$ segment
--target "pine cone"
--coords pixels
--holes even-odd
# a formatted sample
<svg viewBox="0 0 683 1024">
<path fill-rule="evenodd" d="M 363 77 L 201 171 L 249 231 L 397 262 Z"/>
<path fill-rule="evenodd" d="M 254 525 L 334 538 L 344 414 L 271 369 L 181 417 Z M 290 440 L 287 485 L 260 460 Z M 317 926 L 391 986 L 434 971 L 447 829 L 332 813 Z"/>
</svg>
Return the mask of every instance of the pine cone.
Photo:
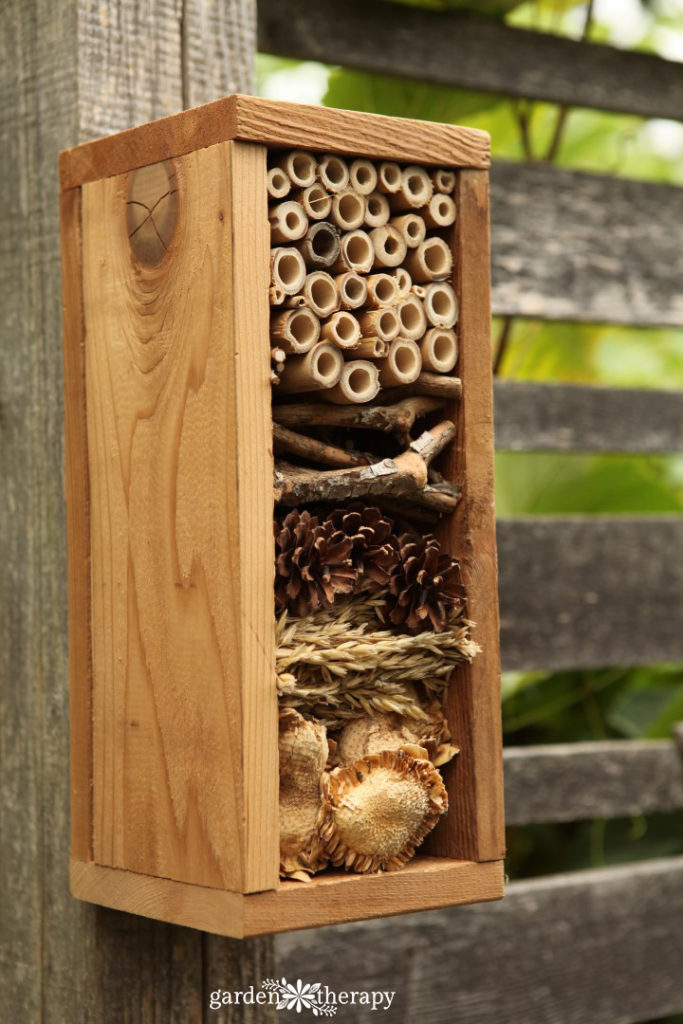
<svg viewBox="0 0 683 1024">
<path fill-rule="evenodd" d="M 458 561 L 440 550 L 440 544 L 432 534 L 417 541 L 408 534 L 404 534 L 399 538 L 400 560 L 391 575 L 386 605 L 390 621 L 395 625 L 404 626 L 412 635 L 430 629 L 442 632 L 450 615 L 461 608 L 464 604 L 465 592 L 460 579 L 460 569 Z"/>
<path fill-rule="evenodd" d="M 293 614 L 302 617 L 323 606 L 331 606 L 337 593 L 347 594 L 353 590 L 357 579 L 357 573 L 351 562 L 352 541 L 336 530 L 331 522 L 321 522 L 306 511 L 292 510 L 281 523 L 276 520 L 274 524 L 276 557 L 275 566 L 275 601 L 278 614 L 285 608 Z"/>
<path fill-rule="evenodd" d="M 393 523 L 376 507 L 365 506 L 360 503 L 353 503 L 346 507 L 336 509 L 328 515 L 327 521 L 331 522 L 336 530 L 352 541 L 351 561 L 359 576 L 359 581 L 371 591 L 375 591 L 387 586 L 392 571 L 399 561 L 398 540 L 393 531 Z"/>
</svg>

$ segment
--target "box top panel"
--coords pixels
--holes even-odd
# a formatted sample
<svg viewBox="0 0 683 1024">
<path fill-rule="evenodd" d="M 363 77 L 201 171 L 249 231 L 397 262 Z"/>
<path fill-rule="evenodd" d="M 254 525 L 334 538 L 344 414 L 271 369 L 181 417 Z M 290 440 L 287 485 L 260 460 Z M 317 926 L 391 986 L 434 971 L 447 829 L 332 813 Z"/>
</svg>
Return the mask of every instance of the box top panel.
<svg viewBox="0 0 683 1024">
<path fill-rule="evenodd" d="M 489 135 L 478 129 L 306 105 L 278 102 L 240 95 L 234 95 L 98 140 L 82 144 L 60 153 L 60 181 L 62 191 L 230 140 L 258 143 L 269 146 L 298 147 L 378 158 L 462 167 L 487 168 L 490 163 Z"/>
</svg>

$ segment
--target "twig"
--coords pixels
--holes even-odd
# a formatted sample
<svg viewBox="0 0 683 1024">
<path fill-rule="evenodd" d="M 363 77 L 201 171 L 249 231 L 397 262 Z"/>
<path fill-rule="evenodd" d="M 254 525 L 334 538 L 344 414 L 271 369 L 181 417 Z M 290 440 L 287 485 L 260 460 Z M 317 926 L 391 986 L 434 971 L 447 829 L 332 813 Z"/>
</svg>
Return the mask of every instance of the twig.
<svg viewBox="0 0 683 1024">
<path fill-rule="evenodd" d="M 368 465 L 370 460 L 365 456 L 359 453 L 343 449 L 293 431 L 277 423 L 273 423 L 273 439 L 276 450 L 298 455 L 311 461 L 318 462 L 331 466 L 349 468 Z"/>
</svg>

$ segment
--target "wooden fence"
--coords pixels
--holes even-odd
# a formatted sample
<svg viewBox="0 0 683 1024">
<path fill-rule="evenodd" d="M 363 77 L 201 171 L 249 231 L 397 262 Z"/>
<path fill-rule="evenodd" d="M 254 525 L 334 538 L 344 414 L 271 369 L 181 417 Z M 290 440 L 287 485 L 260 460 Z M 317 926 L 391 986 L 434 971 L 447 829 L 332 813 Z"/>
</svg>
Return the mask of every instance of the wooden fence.
<svg viewBox="0 0 683 1024">
<path fill-rule="evenodd" d="M 240 988 L 276 972 L 344 987 L 397 989 L 391 1020 L 515 1024 L 633 1022 L 683 1010 L 683 857 L 513 883 L 503 903 L 298 933 L 242 944 L 80 904 L 69 897 L 67 879 L 68 831 L 65 550 L 56 157 L 60 148 L 235 91 L 251 91 L 256 28 L 251 0 L 162 0 L 152 5 L 136 0 L 6 0 L 0 29 L 3 204 L 0 243 L 3 372 L 0 378 L 1 592 L 0 644 L 3 702 L 0 736 L 3 768 L 0 857 L 7 875 L 0 897 L 4 950 L 0 958 L 0 1013 L 18 1022 L 270 1021 L 252 1010 L 209 1012 L 207 993 L 213 988 Z M 494 311 L 508 315 L 683 326 L 679 254 L 683 245 L 683 192 L 679 189 L 528 165 L 497 165 L 492 172 Z M 683 66 L 650 56 L 543 36 L 468 14 L 436 14 L 361 0 L 259 0 L 259 46 L 265 51 L 495 92 L 658 117 L 683 117 Z M 567 668 L 683 660 L 683 631 L 680 627 L 683 524 L 679 518 L 623 517 L 499 522 L 503 659 L 505 668 Z M 670 742 L 608 742 L 506 750 L 506 798 L 509 823 L 581 820 L 683 808 L 683 770 L 674 739 Z M 683 394 L 498 382 L 495 391 L 498 448 L 510 450 L 671 452 L 682 448 Z"/>
</svg>

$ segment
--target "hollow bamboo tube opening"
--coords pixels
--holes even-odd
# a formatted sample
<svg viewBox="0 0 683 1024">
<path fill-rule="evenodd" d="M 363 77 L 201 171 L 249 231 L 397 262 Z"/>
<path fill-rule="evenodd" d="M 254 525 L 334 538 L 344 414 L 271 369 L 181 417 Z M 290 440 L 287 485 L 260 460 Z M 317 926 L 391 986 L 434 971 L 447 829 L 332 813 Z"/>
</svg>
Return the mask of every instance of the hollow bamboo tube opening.
<svg viewBox="0 0 683 1024">
<path fill-rule="evenodd" d="M 297 309 L 276 314 L 271 319 L 270 332 L 271 340 L 277 341 L 285 352 L 295 354 L 302 354 L 307 352 L 318 342 L 321 332 L 321 326 L 317 316 L 308 308 L 304 306 Z"/>
<path fill-rule="evenodd" d="M 340 300 L 341 308 L 346 310 L 358 308 L 366 304 L 368 293 L 368 285 L 365 278 L 354 272 L 346 272 L 335 277 L 335 283 L 337 287 Z"/>
<path fill-rule="evenodd" d="M 280 306 L 285 302 L 286 294 L 280 285 L 271 284 L 269 288 L 269 303 L 273 306 Z"/>
<path fill-rule="evenodd" d="M 398 267 L 390 272 L 396 282 L 399 299 L 404 298 L 409 294 L 413 285 L 412 279 L 405 267 Z"/>
<path fill-rule="evenodd" d="M 448 373 L 455 367 L 458 356 L 458 345 L 456 336 L 453 330 L 435 327 L 429 330 L 420 343 L 423 367 L 426 370 L 441 373 Z"/>
<path fill-rule="evenodd" d="M 319 221 L 310 225 L 305 238 L 298 242 L 297 246 L 303 257 L 307 267 L 316 269 L 329 267 L 333 265 L 339 254 L 339 235 L 334 225 L 326 221 Z"/>
<path fill-rule="evenodd" d="M 449 194 L 453 192 L 455 188 L 456 179 L 455 172 L 444 169 L 438 169 L 432 172 L 432 181 L 435 191 L 441 193 Z"/>
<path fill-rule="evenodd" d="M 269 197 L 273 199 L 282 199 L 290 192 L 292 184 L 290 179 L 281 167 L 273 167 L 267 173 L 267 189 Z"/>
<path fill-rule="evenodd" d="M 374 257 L 373 266 L 377 268 L 390 267 L 395 267 L 401 264 L 405 260 L 407 249 L 406 243 L 398 230 L 390 225 L 386 225 L 382 227 L 373 229 L 370 234 L 374 251 Z"/>
<path fill-rule="evenodd" d="M 332 219 L 344 233 L 359 228 L 363 223 L 365 218 L 366 202 L 364 197 L 351 190 L 345 190 L 334 195 L 332 202 Z"/>
<path fill-rule="evenodd" d="M 384 358 L 389 352 L 390 343 L 375 337 L 362 339 L 358 345 L 354 350 L 354 355 L 363 359 L 375 359 Z"/>
<path fill-rule="evenodd" d="M 428 204 L 421 212 L 427 226 L 431 228 L 436 229 L 450 226 L 456 221 L 456 208 L 455 203 L 452 197 L 448 195 L 436 194 L 431 199 Z"/>
<path fill-rule="evenodd" d="M 315 183 L 305 189 L 299 190 L 292 195 L 292 199 L 300 204 L 303 208 L 308 218 L 314 220 L 323 220 L 330 215 L 332 204 L 332 198 L 326 191 L 321 184 Z"/>
<path fill-rule="evenodd" d="M 394 162 L 381 162 L 378 168 L 378 179 L 377 186 L 379 191 L 390 194 L 398 192 L 400 190 L 402 182 L 402 173 L 398 164 Z"/>
<path fill-rule="evenodd" d="M 277 243 L 288 243 L 296 241 L 304 237 L 308 229 L 308 219 L 303 209 L 296 201 L 286 201 L 271 208 L 268 215 L 271 227 L 271 241 Z"/>
<path fill-rule="evenodd" d="M 452 271 L 452 254 L 447 244 L 437 236 L 426 239 L 421 245 L 409 252 L 405 260 L 406 268 L 415 282 L 421 283 L 447 279 Z"/>
<path fill-rule="evenodd" d="M 423 299 L 423 304 L 427 319 L 432 326 L 442 328 L 452 328 L 457 321 L 458 315 L 458 304 L 454 290 L 450 285 L 444 282 L 437 282 L 426 287 Z"/>
<path fill-rule="evenodd" d="M 423 336 L 427 328 L 427 318 L 421 301 L 415 295 L 409 295 L 395 308 L 399 322 L 399 335 L 410 340 L 418 340 Z"/>
<path fill-rule="evenodd" d="M 340 158 L 334 155 L 328 154 L 321 159 L 317 166 L 317 176 L 324 187 L 331 192 L 338 192 L 346 188 L 349 183 L 349 169 L 347 163 Z"/>
<path fill-rule="evenodd" d="M 379 363 L 379 374 L 380 382 L 383 387 L 389 387 L 413 383 L 420 374 L 421 366 L 421 355 L 420 350 L 414 341 L 403 339 L 398 339 L 391 344 L 388 356 Z"/>
<path fill-rule="evenodd" d="M 374 248 L 370 237 L 365 231 L 355 230 L 342 236 L 340 243 L 340 253 L 332 268 L 334 272 L 353 271 L 359 273 L 366 273 L 371 269 L 374 259 Z"/>
<path fill-rule="evenodd" d="M 404 210 L 418 209 L 427 205 L 433 193 L 433 187 L 429 176 L 423 167 L 416 166 L 410 166 L 403 169 L 400 189 L 390 196 L 390 204 L 393 210 L 399 211 Z"/>
<path fill-rule="evenodd" d="M 377 366 L 368 361 L 354 359 L 346 363 L 343 368 L 338 382 L 335 386 L 323 392 L 321 397 L 336 404 L 358 404 L 371 401 L 376 397 L 380 389 Z"/>
<path fill-rule="evenodd" d="M 390 306 L 377 309 L 365 311 L 359 314 L 358 319 L 362 333 L 364 337 L 377 337 L 384 341 L 391 341 L 399 335 L 400 323 L 397 312 Z"/>
<path fill-rule="evenodd" d="M 327 341 L 331 342 L 341 349 L 355 349 L 360 341 L 361 333 L 360 324 L 351 313 L 340 311 L 333 314 L 322 326 L 322 337 Z"/>
<path fill-rule="evenodd" d="M 377 183 L 377 172 L 372 162 L 366 159 L 356 159 L 351 164 L 349 168 L 349 182 L 352 188 L 359 193 L 366 196 L 375 190 Z"/>
<path fill-rule="evenodd" d="M 288 308 L 299 308 L 307 305 L 306 297 L 302 294 L 297 294 L 286 298 L 284 305 Z"/>
<path fill-rule="evenodd" d="M 316 175 L 316 160 L 310 153 L 299 150 L 294 150 L 283 154 L 277 161 L 275 165 L 283 169 L 294 185 L 300 188 L 305 188 L 314 183 Z"/>
<path fill-rule="evenodd" d="M 342 353 L 333 344 L 326 342 L 319 342 L 307 354 L 289 357 L 280 376 L 280 391 L 284 393 L 313 391 L 332 387 L 339 379 L 344 366 Z"/>
<path fill-rule="evenodd" d="M 425 240 L 427 227 L 425 221 L 420 215 L 413 213 L 406 214 L 392 218 L 390 222 L 401 234 L 405 241 L 408 248 L 415 248 Z"/>
<path fill-rule="evenodd" d="M 325 272 L 318 271 L 310 274 L 306 277 L 303 289 L 305 300 L 316 315 L 322 318 L 329 316 L 339 308 L 340 300 L 333 278 Z"/>
<path fill-rule="evenodd" d="M 365 216 L 365 223 L 369 228 L 380 227 L 388 223 L 390 216 L 390 207 L 387 198 L 379 192 L 375 191 L 367 197 Z"/>
<path fill-rule="evenodd" d="M 368 307 L 374 308 L 393 305 L 397 299 L 398 295 L 397 281 L 388 274 L 382 273 L 370 275 L 367 279 L 367 298 L 366 303 Z"/>
<path fill-rule="evenodd" d="M 305 280 L 306 270 L 304 261 L 298 250 L 293 248 L 276 248 L 271 251 L 271 275 L 273 288 L 281 290 L 286 295 L 295 295 L 302 289 Z"/>
</svg>

